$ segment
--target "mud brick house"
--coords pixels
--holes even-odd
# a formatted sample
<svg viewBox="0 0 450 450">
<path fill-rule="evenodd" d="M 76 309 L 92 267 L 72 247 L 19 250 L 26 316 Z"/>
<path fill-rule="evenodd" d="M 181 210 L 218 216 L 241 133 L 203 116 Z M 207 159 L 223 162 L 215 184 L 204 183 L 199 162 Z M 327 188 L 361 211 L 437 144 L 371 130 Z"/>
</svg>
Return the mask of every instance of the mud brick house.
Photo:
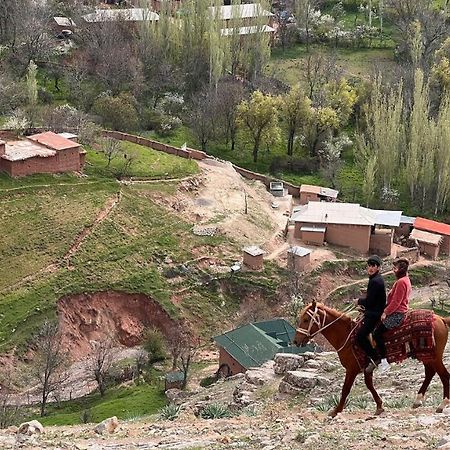
<svg viewBox="0 0 450 450">
<path fill-rule="evenodd" d="M 401 211 L 372 210 L 362 207 L 358 204 L 326 202 L 317 202 L 311 201 L 306 205 L 302 205 L 294 208 L 291 219 L 295 224 L 294 237 L 310 244 L 320 245 L 325 242 L 338 246 L 351 248 L 361 253 L 366 254 L 370 251 L 384 256 L 391 255 L 393 248 L 393 240 L 394 230 L 400 223 Z"/>
<path fill-rule="evenodd" d="M 297 272 L 302 272 L 306 270 L 311 262 L 311 250 L 300 246 L 294 246 L 287 251 L 287 269 Z"/>
<path fill-rule="evenodd" d="M 248 246 L 243 249 L 243 264 L 252 269 L 253 270 L 259 270 L 263 268 L 263 256 L 265 252 L 257 246 Z"/>
<path fill-rule="evenodd" d="M 433 234 L 440 236 L 442 239 L 439 245 L 439 254 L 450 255 L 450 225 L 445 223 L 439 222 L 424 218 L 416 217 L 413 225 L 415 230 L 421 230 Z"/>
<path fill-rule="evenodd" d="M 8 142 L 0 141 L 0 171 L 5 172 L 14 177 L 23 176 L 38 173 L 50 173 L 77 172 L 83 169 L 85 161 L 85 151 L 81 148 L 80 144 L 52 132 L 45 132 L 27 137 L 26 139 Z"/>
<path fill-rule="evenodd" d="M 230 376 L 238 373 L 242 373 L 252 367 L 259 367 L 266 362 L 272 359 L 278 353 L 294 353 L 298 354 L 313 350 L 311 346 L 298 347 L 291 345 L 296 330 L 284 319 L 275 319 L 273 320 L 251 323 L 227 332 L 219 336 L 214 337 L 214 340 L 219 347 L 219 372 L 225 376 Z"/>
<path fill-rule="evenodd" d="M 325 201 L 332 202 L 336 201 L 339 192 L 336 190 L 319 186 L 301 184 L 300 189 L 300 204 L 304 205 L 311 201 Z"/>
<path fill-rule="evenodd" d="M 412 241 L 416 242 L 419 249 L 421 253 L 431 257 L 432 259 L 436 259 L 438 257 L 443 237 L 440 235 L 416 229 L 413 229 L 409 237 Z"/>
</svg>

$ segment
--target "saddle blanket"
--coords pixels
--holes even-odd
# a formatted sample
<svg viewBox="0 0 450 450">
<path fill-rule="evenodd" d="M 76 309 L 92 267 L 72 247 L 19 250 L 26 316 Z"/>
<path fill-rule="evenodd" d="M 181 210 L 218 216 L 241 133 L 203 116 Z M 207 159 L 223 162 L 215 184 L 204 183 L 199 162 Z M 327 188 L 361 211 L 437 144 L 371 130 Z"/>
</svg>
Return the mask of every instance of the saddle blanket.
<svg viewBox="0 0 450 450">
<path fill-rule="evenodd" d="M 385 332 L 383 336 L 385 341 L 387 353 L 387 358 L 388 362 L 400 362 L 409 357 L 413 357 L 423 362 L 428 362 L 434 359 L 435 342 L 433 333 L 434 329 L 434 312 L 429 310 L 410 310 L 406 315 L 401 325 Z M 356 356 L 361 367 L 365 367 L 366 357 L 363 351 L 355 341 L 356 332 L 361 327 L 361 321 L 354 329 L 352 335 L 353 349 Z"/>
</svg>

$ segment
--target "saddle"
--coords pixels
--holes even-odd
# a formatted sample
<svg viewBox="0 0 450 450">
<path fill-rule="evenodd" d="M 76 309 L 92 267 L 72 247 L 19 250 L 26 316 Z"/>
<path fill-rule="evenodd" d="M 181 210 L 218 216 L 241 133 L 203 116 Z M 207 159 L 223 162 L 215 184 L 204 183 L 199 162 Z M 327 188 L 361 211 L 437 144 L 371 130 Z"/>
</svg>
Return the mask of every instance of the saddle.
<svg viewBox="0 0 450 450">
<path fill-rule="evenodd" d="M 434 352 L 435 346 L 433 330 L 434 332 L 434 315 L 433 311 L 427 310 L 410 310 L 407 313 L 401 325 L 385 332 L 383 336 L 385 342 L 387 353 L 387 359 L 389 363 L 400 362 L 409 357 L 415 358 L 423 362 L 428 362 L 434 359 Z M 361 326 L 361 322 L 359 322 L 352 332 L 352 341 L 354 353 L 358 360 L 360 367 L 365 367 L 366 360 L 366 356 L 362 349 L 358 346 L 355 340 L 356 333 Z"/>
</svg>

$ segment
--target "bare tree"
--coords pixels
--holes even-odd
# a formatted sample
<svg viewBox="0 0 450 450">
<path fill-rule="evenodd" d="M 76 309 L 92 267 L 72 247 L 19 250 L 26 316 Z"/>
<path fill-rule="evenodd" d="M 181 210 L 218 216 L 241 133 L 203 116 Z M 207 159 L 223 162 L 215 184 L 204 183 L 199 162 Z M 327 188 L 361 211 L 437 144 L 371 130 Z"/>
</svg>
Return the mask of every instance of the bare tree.
<svg viewBox="0 0 450 450">
<path fill-rule="evenodd" d="M 41 398 L 40 414 L 42 418 L 46 412 L 46 406 L 50 395 L 55 394 L 63 385 L 68 380 L 68 375 L 66 371 L 67 361 L 67 357 L 61 345 L 61 340 L 58 331 L 58 324 L 46 321 L 42 327 L 37 337 L 36 346 L 36 351 L 31 370 L 31 375 L 37 382 Z"/>
<path fill-rule="evenodd" d="M 88 361 L 86 369 L 87 373 L 87 376 L 96 381 L 98 389 L 102 398 L 106 391 L 108 382 L 111 374 L 114 353 L 112 340 L 108 338 L 98 342 L 91 342 L 92 353 Z"/>
<path fill-rule="evenodd" d="M 110 138 L 104 138 L 102 141 L 101 146 L 102 150 L 105 155 L 107 159 L 107 169 L 110 165 L 112 160 L 119 156 L 120 155 L 122 151 L 121 146 L 121 142 L 116 139 Z"/>
<path fill-rule="evenodd" d="M 12 425 L 18 422 L 22 413 L 22 408 L 12 401 L 12 394 L 14 390 L 14 385 L 16 381 L 16 372 L 13 367 L 9 367 L 3 366 L 0 371 L 0 428 L 2 429 Z"/>
<path fill-rule="evenodd" d="M 216 101 L 216 110 L 218 115 L 218 119 L 222 124 L 227 145 L 231 143 L 231 150 L 234 150 L 236 141 L 237 127 L 236 119 L 237 117 L 237 108 L 239 104 L 244 98 L 245 92 L 243 84 L 239 81 L 230 80 L 219 82 L 215 97 Z"/>
</svg>

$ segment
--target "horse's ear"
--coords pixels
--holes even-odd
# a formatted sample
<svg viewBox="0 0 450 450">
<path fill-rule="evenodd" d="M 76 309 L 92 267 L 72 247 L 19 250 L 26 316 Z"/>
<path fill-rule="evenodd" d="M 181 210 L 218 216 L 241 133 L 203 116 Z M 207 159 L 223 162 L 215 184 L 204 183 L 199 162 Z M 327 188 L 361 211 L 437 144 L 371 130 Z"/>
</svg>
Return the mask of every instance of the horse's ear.
<svg viewBox="0 0 450 450">
<path fill-rule="evenodd" d="M 316 300 L 314 299 L 311 304 L 313 308 L 316 308 L 317 304 L 316 305 Z"/>
</svg>

